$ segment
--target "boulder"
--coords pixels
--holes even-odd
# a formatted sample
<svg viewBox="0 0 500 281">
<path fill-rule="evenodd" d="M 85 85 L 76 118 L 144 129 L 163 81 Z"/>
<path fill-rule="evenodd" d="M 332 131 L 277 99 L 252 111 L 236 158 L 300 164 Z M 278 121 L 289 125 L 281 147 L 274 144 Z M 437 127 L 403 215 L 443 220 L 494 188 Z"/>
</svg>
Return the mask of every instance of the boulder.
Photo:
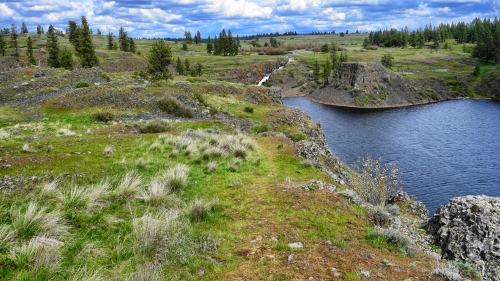
<svg viewBox="0 0 500 281">
<path fill-rule="evenodd" d="M 470 195 L 468 196 L 452 198 L 448 204 L 440 206 L 437 211 L 427 224 L 427 229 L 434 238 L 434 242 L 442 248 L 442 257 L 445 259 L 469 264 L 482 275 L 484 280 L 500 280 L 500 198 L 491 197 L 483 195 L 474 196 Z"/>
</svg>

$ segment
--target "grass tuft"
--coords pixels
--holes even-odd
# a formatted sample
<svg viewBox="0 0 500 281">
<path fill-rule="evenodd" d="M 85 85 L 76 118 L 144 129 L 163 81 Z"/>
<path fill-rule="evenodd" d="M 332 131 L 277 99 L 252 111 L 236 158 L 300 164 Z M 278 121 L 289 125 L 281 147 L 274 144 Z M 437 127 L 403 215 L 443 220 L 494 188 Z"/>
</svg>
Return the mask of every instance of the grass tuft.
<svg viewBox="0 0 500 281">
<path fill-rule="evenodd" d="M 170 169 L 164 174 L 163 174 L 162 178 L 164 181 L 166 186 L 172 190 L 173 192 L 181 190 L 186 187 L 187 183 L 187 179 L 189 171 L 190 170 L 188 166 L 184 164 L 178 164 L 178 165 Z"/>
</svg>

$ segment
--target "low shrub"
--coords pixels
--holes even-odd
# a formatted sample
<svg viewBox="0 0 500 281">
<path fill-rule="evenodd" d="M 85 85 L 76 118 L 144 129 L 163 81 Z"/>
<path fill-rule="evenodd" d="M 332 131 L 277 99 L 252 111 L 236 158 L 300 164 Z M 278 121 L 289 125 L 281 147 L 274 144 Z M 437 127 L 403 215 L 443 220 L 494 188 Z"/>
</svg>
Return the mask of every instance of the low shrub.
<svg viewBox="0 0 500 281">
<path fill-rule="evenodd" d="M 208 105 L 205 98 L 201 93 L 197 92 L 195 94 L 194 92 L 194 97 L 202 104 L 205 106 L 209 106 Z"/>
<path fill-rule="evenodd" d="M 294 142 L 298 142 L 302 140 L 305 140 L 307 138 L 305 134 L 301 132 L 299 133 L 295 133 L 290 136 L 291 140 Z"/>
<path fill-rule="evenodd" d="M 249 106 L 246 106 L 244 109 L 245 112 L 249 113 L 253 113 L 254 112 L 254 108 Z"/>
<path fill-rule="evenodd" d="M 366 158 L 359 158 L 353 167 L 357 174 L 352 186 L 353 188 L 363 200 L 373 205 L 384 205 L 388 198 L 396 193 L 399 189 L 399 180 L 400 172 L 393 163 L 386 164 L 382 164 L 381 159 L 375 159 L 368 155 Z"/>
<path fill-rule="evenodd" d="M 75 86 L 77 88 L 91 87 L 90 86 L 90 84 L 88 82 L 84 81 L 78 81 Z"/>
<path fill-rule="evenodd" d="M 110 110 L 100 110 L 94 114 L 94 116 L 98 122 L 102 122 L 106 123 L 112 121 L 114 118 L 114 113 Z"/>
<path fill-rule="evenodd" d="M 156 120 L 147 123 L 141 126 L 139 126 L 139 129 L 140 133 L 146 134 L 153 133 L 159 133 L 168 132 L 172 130 L 172 125 L 167 122 L 163 121 L 159 119 L 154 119 Z"/>
<path fill-rule="evenodd" d="M 257 133 L 262 133 L 266 132 L 270 130 L 269 125 L 265 124 L 261 124 L 263 125 L 258 125 L 253 127 L 253 131 Z"/>
<path fill-rule="evenodd" d="M 417 251 L 415 247 L 411 242 L 408 237 L 407 237 L 402 233 L 395 229 L 381 229 L 379 228 L 374 231 L 368 235 L 368 238 L 378 244 L 385 241 L 389 246 L 394 248 L 403 254 L 411 257 L 415 257 L 417 255 Z"/>
<path fill-rule="evenodd" d="M 111 77 L 107 73 L 103 72 L 102 74 L 101 72 L 101 77 L 107 80 L 108 82 L 111 81 Z"/>
<path fill-rule="evenodd" d="M 389 224 L 391 216 L 390 215 L 382 206 L 375 206 L 375 207 L 371 209 L 368 211 L 368 215 L 370 219 L 374 225 L 383 226 L 385 226 Z"/>
<path fill-rule="evenodd" d="M 193 117 L 193 113 L 191 109 L 185 105 L 180 102 L 177 98 L 169 96 L 168 96 L 159 100 L 157 104 L 158 104 L 159 109 L 164 112 L 180 117 L 191 118 Z"/>
</svg>

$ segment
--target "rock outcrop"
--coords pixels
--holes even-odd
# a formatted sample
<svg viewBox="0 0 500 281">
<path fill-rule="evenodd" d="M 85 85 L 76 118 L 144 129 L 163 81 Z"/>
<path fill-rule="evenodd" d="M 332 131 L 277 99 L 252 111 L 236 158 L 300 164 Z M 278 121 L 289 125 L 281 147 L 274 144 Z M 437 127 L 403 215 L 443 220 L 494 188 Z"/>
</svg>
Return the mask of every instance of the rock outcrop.
<svg viewBox="0 0 500 281">
<path fill-rule="evenodd" d="M 476 196 L 453 197 L 448 204 L 441 206 L 429 221 L 427 226 L 428 230 L 433 236 L 436 242 L 442 249 L 442 258 L 449 260 L 453 260 L 457 262 L 470 264 L 476 270 L 481 274 L 484 280 L 500 280 L 500 198 L 490 197 L 482 195 Z"/>
<path fill-rule="evenodd" d="M 374 62 L 370 63 L 342 63 L 330 76 L 322 87 L 312 92 L 308 97 L 317 102 L 339 106 L 369 108 L 381 108 L 405 106 L 423 104 L 457 98 L 463 95 L 461 93 L 453 92 L 446 87 L 447 83 L 443 80 L 428 80 L 415 82 L 407 79 L 404 79 L 399 75 L 383 67 L 380 63 Z"/>
</svg>

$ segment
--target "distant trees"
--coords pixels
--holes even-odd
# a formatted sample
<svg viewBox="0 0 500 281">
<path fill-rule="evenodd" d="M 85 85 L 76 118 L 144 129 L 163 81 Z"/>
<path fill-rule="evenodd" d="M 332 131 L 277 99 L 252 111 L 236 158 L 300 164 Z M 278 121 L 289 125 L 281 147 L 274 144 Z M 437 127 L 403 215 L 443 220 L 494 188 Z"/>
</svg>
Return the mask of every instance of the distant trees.
<svg viewBox="0 0 500 281">
<path fill-rule="evenodd" d="M 192 36 L 190 32 L 191 31 L 185 31 L 184 35 L 185 37 L 185 43 L 188 44 L 192 44 Z"/>
<path fill-rule="evenodd" d="M 107 49 L 109 50 L 113 50 L 113 34 L 112 32 L 108 32 L 107 39 Z"/>
<path fill-rule="evenodd" d="M 37 26 L 37 34 L 39 35 L 44 34 L 44 32 L 43 28 L 39 23 Z"/>
<path fill-rule="evenodd" d="M 331 52 L 330 57 L 332 64 L 332 70 L 335 70 L 338 66 L 340 63 L 340 59 L 338 53 L 338 49 L 335 43 L 333 42 L 332 42 L 330 50 Z"/>
<path fill-rule="evenodd" d="M 211 39 L 209 35 L 207 41 L 206 45 L 206 49 L 208 54 L 212 54 L 213 48 L 212 40 Z"/>
<path fill-rule="evenodd" d="M 14 47 L 15 54 L 13 54 L 17 57 L 19 55 L 18 52 L 18 40 L 17 42 L 18 37 L 17 28 L 13 22 L 11 25 L 11 29 L 10 33 L 11 37 L 11 45 L 13 49 Z"/>
<path fill-rule="evenodd" d="M 26 22 L 22 22 L 21 31 L 22 34 L 28 33 L 28 29 L 26 24 L 24 23 Z"/>
<path fill-rule="evenodd" d="M 197 44 L 201 44 L 202 42 L 201 35 L 200 31 L 197 31 L 197 33 L 194 38 L 194 43 Z"/>
<path fill-rule="evenodd" d="M 135 53 L 136 51 L 135 40 L 134 42 L 133 38 L 129 37 L 127 32 L 125 31 L 123 27 L 120 27 L 119 31 L 118 42 L 119 48 L 121 51 Z"/>
<path fill-rule="evenodd" d="M 77 33 L 77 29 L 78 27 L 76 22 L 74 21 L 69 21 L 68 24 L 68 39 L 70 43 L 76 47 L 78 35 Z"/>
<path fill-rule="evenodd" d="M 180 75 L 184 75 L 184 65 L 180 59 L 180 57 L 178 57 L 176 64 L 176 70 L 179 76 Z"/>
<path fill-rule="evenodd" d="M 33 42 L 30 35 L 29 37 L 28 35 L 27 43 L 26 52 L 28 59 L 28 64 L 31 65 L 36 65 L 36 61 L 33 54 Z"/>
<path fill-rule="evenodd" d="M 213 43 L 213 53 L 214 55 L 233 56 L 238 54 L 239 48 L 237 41 L 232 35 L 231 31 L 229 29 L 227 35 L 225 29 L 223 29 L 219 34 L 219 38 L 215 37 Z"/>
<path fill-rule="evenodd" d="M 172 61 L 172 52 L 170 46 L 166 45 L 164 41 L 160 40 L 161 41 L 154 41 L 149 53 L 148 60 L 149 64 L 147 68 L 147 72 L 153 81 L 164 80 L 169 80 L 172 76 L 168 68 Z"/>
<path fill-rule="evenodd" d="M 1 52 L 2 56 L 5 56 L 6 44 L 7 46 L 6 41 L 3 35 L 1 33 L 0 36 L 0 54 Z"/>
</svg>

